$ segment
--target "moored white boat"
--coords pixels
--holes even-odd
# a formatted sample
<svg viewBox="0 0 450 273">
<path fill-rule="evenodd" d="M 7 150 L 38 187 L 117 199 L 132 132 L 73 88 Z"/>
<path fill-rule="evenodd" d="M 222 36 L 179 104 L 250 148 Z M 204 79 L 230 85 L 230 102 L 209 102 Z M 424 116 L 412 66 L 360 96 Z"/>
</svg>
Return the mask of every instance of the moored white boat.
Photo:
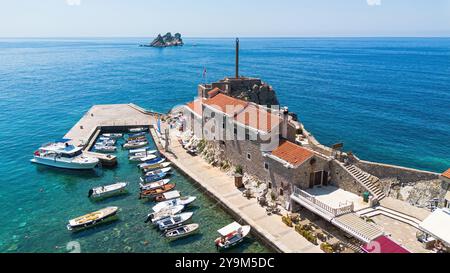
<svg viewBox="0 0 450 273">
<path fill-rule="evenodd" d="M 193 223 L 195 224 L 190 224 L 181 226 L 174 229 L 167 230 L 165 234 L 164 235 L 167 239 L 174 240 L 187 237 L 188 236 L 196 234 L 196 233 L 199 229 L 199 224 Z"/>
<path fill-rule="evenodd" d="M 99 144 L 96 144 L 95 146 L 94 144 L 94 148 L 96 152 L 111 153 L 112 153 L 116 152 L 117 148 L 115 146 L 111 146 Z"/>
<path fill-rule="evenodd" d="M 186 197 L 182 197 L 166 201 L 161 202 L 156 205 L 151 209 L 155 212 L 157 212 L 163 210 L 169 207 L 174 206 L 180 205 L 187 206 L 194 202 L 196 199 L 196 197 L 192 196 L 184 196 Z"/>
<path fill-rule="evenodd" d="M 157 224 L 159 230 L 163 231 L 169 229 L 175 228 L 175 227 L 179 226 L 188 221 L 192 218 L 193 214 L 192 212 L 187 212 L 185 213 L 177 214 L 161 220 L 155 223 Z"/>
<path fill-rule="evenodd" d="M 147 162 L 149 161 L 157 158 L 157 156 L 152 154 L 153 155 L 149 155 L 144 157 L 139 160 L 142 162 Z"/>
<path fill-rule="evenodd" d="M 126 193 L 127 191 L 126 186 L 127 188 L 128 183 L 124 182 L 120 182 L 114 184 L 103 186 L 93 188 L 89 190 L 88 197 L 91 198 L 96 199 L 109 197 L 120 194 Z"/>
<path fill-rule="evenodd" d="M 148 141 L 141 141 L 139 142 L 125 143 L 123 146 L 124 149 L 134 149 L 146 146 L 148 145 Z"/>
<path fill-rule="evenodd" d="M 151 149 L 147 147 L 146 149 L 145 147 L 140 149 L 135 149 L 129 150 L 129 156 L 133 155 L 138 156 L 140 155 L 145 156 L 158 153 L 157 152 L 157 150 L 151 150 Z"/>
<path fill-rule="evenodd" d="M 129 132 L 134 133 L 138 133 L 146 131 L 147 129 L 143 127 L 138 127 L 136 128 L 131 128 L 130 127 Z"/>
<path fill-rule="evenodd" d="M 82 229 L 93 226 L 115 216 L 118 210 L 118 207 L 108 207 L 98 211 L 87 214 L 73 219 L 69 220 L 69 224 L 67 225 L 67 229 L 72 231 L 73 230 L 77 230 Z"/>
<path fill-rule="evenodd" d="M 183 211 L 184 210 L 184 206 L 181 205 L 177 206 L 170 207 L 156 213 L 157 212 L 149 213 L 145 222 L 146 223 L 150 222 L 155 223 L 161 220 L 177 214 Z"/>
<path fill-rule="evenodd" d="M 177 191 L 171 191 L 159 195 L 155 197 L 155 201 L 157 202 L 161 202 L 170 200 L 178 198 L 182 197 L 181 196 L 181 192 Z"/>
<path fill-rule="evenodd" d="M 129 156 L 129 161 L 139 162 L 143 162 L 154 159 L 158 156 L 154 155 L 149 155 L 145 156 L 137 155 L 132 155 L 134 156 Z"/>
<path fill-rule="evenodd" d="M 129 133 L 128 138 L 135 138 L 143 136 L 147 135 L 146 134 L 145 132 L 141 132 L 139 133 L 130 134 Z"/>
<path fill-rule="evenodd" d="M 168 167 L 164 168 L 152 171 L 146 173 L 145 176 L 151 176 L 158 175 L 162 173 L 167 173 L 171 172 L 172 168 L 171 167 Z"/>
<path fill-rule="evenodd" d="M 44 145 L 37 151 L 34 153 L 34 157 L 30 160 L 33 163 L 60 168 L 79 170 L 83 170 L 92 169 L 96 167 L 99 163 L 99 159 L 94 157 L 90 157 L 83 155 L 83 148 L 74 146 L 67 143 L 61 142 L 57 142 Z"/>
<path fill-rule="evenodd" d="M 247 225 L 243 226 L 236 222 L 233 223 L 217 231 L 222 236 L 215 240 L 215 244 L 218 249 L 220 250 L 227 249 L 231 247 L 235 246 L 242 242 L 246 236 L 250 233 L 251 227 Z"/>
<path fill-rule="evenodd" d="M 123 134 L 119 133 L 106 133 L 101 135 L 104 136 L 102 137 L 113 139 L 119 139 L 123 137 Z"/>
<path fill-rule="evenodd" d="M 146 184 L 140 183 L 140 187 L 142 191 L 151 190 L 155 189 L 160 188 L 165 185 L 169 183 L 170 181 L 170 179 L 165 179 L 163 180 L 162 180 Z"/>
<path fill-rule="evenodd" d="M 112 141 L 116 142 L 116 139 L 115 139 L 101 135 L 101 136 L 98 137 L 98 140 L 101 141 Z"/>
</svg>

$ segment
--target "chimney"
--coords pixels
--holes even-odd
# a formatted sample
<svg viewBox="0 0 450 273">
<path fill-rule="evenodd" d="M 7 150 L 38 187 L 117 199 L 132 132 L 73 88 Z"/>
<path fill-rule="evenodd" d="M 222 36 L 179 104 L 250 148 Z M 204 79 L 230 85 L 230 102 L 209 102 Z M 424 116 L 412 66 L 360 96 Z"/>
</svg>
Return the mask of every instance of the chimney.
<svg viewBox="0 0 450 273">
<path fill-rule="evenodd" d="M 281 108 L 282 126 L 282 136 L 284 139 L 288 139 L 288 125 L 289 115 L 289 111 L 288 107 L 285 107 Z"/>
<path fill-rule="evenodd" d="M 236 38 L 236 65 L 235 63 L 236 67 L 236 79 L 240 78 L 239 77 L 239 38 Z"/>
</svg>

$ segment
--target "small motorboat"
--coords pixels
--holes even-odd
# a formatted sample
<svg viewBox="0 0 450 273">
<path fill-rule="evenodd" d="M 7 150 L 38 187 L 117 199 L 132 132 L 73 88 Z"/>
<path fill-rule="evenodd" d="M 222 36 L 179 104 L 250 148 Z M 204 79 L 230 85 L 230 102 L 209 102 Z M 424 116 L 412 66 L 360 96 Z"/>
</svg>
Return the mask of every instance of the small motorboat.
<svg viewBox="0 0 450 273">
<path fill-rule="evenodd" d="M 30 159 L 32 163 L 59 168 L 77 170 L 87 170 L 94 169 L 100 162 L 98 158 L 84 155 L 83 151 L 83 147 L 76 147 L 71 145 L 67 142 L 57 142 L 44 145 L 36 151 L 34 152 L 33 159 Z"/>
<path fill-rule="evenodd" d="M 138 142 L 147 140 L 148 139 L 144 136 L 140 136 L 138 137 L 128 138 L 127 137 L 126 142 L 130 143 L 133 142 Z"/>
<path fill-rule="evenodd" d="M 173 240 L 174 240 L 186 237 L 192 235 L 196 234 L 196 233 L 199 229 L 199 224 L 193 223 L 195 224 L 190 224 L 181 226 L 177 228 L 169 230 L 167 230 L 164 236 L 168 239 Z"/>
<path fill-rule="evenodd" d="M 111 139 L 119 139 L 123 137 L 123 134 L 117 133 L 104 133 L 106 134 L 102 134 L 102 138 L 103 137 Z"/>
<path fill-rule="evenodd" d="M 129 150 L 129 154 L 133 154 L 144 153 L 152 153 L 152 154 L 157 152 L 155 149 L 153 153 L 152 150 L 152 148 L 148 146 L 146 147 L 145 147 L 137 149 Z"/>
<path fill-rule="evenodd" d="M 160 188 L 165 185 L 169 183 L 170 181 L 170 179 L 165 179 L 163 180 L 162 180 L 146 184 L 140 183 L 140 188 L 142 191 L 156 189 L 156 188 Z"/>
<path fill-rule="evenodd" d="M 130 134 L 129 133 L 128 138 L 135 138 L 143 136 L 147 135 L 146 134 L 145 132 L 141 132 L 139 133 Z"/>
<path fill-rule="evenodd" d="M 196 197 L 192 196 L 185 196 L 187 197 L 182 197 L 166 201 L 161 202 L 156 205 L 152 208 L 154 212 L 157 212 L 162 210 L 168 207 L 180 205 L 187 206 L 192 203 L 196 200 Z"/>
<path fill-rule="evenodd" d="M 246 236 L 250 233 L 251 227 L 247 225 L 242 227 L 239 223 L 235 222 L 231 224 L 217 231 L 222 236 L 215 240 L 215 244 L 218 250 L 223 250 L 237 245 L 243 241 Z"/>
<path fill-rule="evenodd" d="M 147 129 L 143 127 L 138 127 L 136 128 L 131 128 L 130 127 L 129 132 L 134 133 L 138 133 L 146 131 Z"/>
<path fill-rule="evenodd" d="M 143 151 L 140 149 L 129 150 L 129 156 L 140 156 L 144 157 L 150 155 L 154 155 L 159 151 L 155 150 L 143 150 Z"/>
<path fill-rule="evenodd" d="M 116 152 L 117 148 L 114 146 L 108 146 L 100 144 L 96 144 L 94 147 L 95 151 L 98 152 L 108 153 L 112 153 Z"/>
<path fill-rule="evenodd" d="M 154 198 L 156 195 L 164 193 L 170 191 L 174 189 L 176 185 L 174 184 L 167 184 L 163 186 L 162 187 L 150 190 L 145 190 L 141 191 L 140 196 L 140 198 Z"/>
<path fill-rule="evenodd" d="M 177 214 L 183 211 L 184 210 L 184 206 L 180 205 L 179 206 L 175 206 L 167 208 L 164 210 L 157 212 L 158 213 L 155 212 L 148 214 L 147 218 L 145 222 L 146 223 L 150 222 L 155 223 L 161 220 Z"/>
<path fill-rule="evenodd" d="M 169 174 L 167 173 L 159 173 L 154 175 L 142 177 L 140 179 L 142 184 L 143 183 L 150 183 L 158 181 L 163 179 Z"/>
<path fill-rule="evenodd" d="M 125 143 L 123 146 L 124 149 L 134 149 L 146 146 L 148 145 L 148 141 L 141 141 L 141 142 Z"/>
<path fill-rule="evenodd" d="M 158 156 L 154 155 L 140 156 L 133 155 L 135 156 L 129 156 L 129 161 L 139 162 L 143 162 L 154 159 Z"/>
<path fill-rule="evenodd" d="M 140 161 L 145 163 L 146 162 L 159 158 L 158 156 L 151 154 L 153 155 L 149 155 L 144 157 L 140 159 Z"/>
<path fill-rule="evenodd" d="M 127 188 L 128 183 L 124 182 L 120 182 L 114 184 L 103 186 L 93 188 L 89 190 L 88 197 L 91 198 L 96 199 L 105 198 L 117 195 L 126 193 L 127 191 L 126 186 Z"/>
<path fill-rule="evenodd" d="M 101 141 L 115 141 L 116 143 L 116 139 L 110 138 L 111 137 L 106 137 L 102 135 L 99 137 L 98 136 L 98 140 Z"/>
<path fill-rule="evenodd" d="M 166 218 L 156 222 L 156 226 L 157 225 L 159 230 L 164 231 L 168 229 L 171 229 L 180 226 L 184 223 L 188 221 L 192 218 L 193 214 L 192 212 L 187 212 L 185 213 L 177 214 Z"/>
<path fill-rule="evenodd" d="M 108 207 L 101 210 L 87 214 L 83 216 L 70 220 L 69 219 L 69 224 L 67 225 L 67 229 L 73 231 L 91 227 L 102 222 L 104 222 L 109 219 L 114 217 L 116 214 L 119 208 L 117 207 Z"/>
<path fill-rule="evenodd" d="M 156 164 L 149 166 L 143 169 L 144 174 L 145 173 L 159 169 L 166 168 L 170 166 L 171 164 L 171 162 L 163 162 L 165 163 Z"/>
<path fill-rule="evenodd" d="M 171 172 L 172 168 L 170 167 L 166 167 L 168 168 L 164 168 L 152 171 L 146 173 L 145 176 L 152 176 L 157 175 L 163 173 L 167 173 Z"/>
<path fill-rule="evenodd" d="M 116 140 L 111 139 L 107 140 L 103 140 L 99 139 L 96 143 L 96 145 L 111 146 L 117 145 L 116 144 Z"/>
<path fill-rule="evenodd" d="M 144 163 L 139 164 L 138 167 L 142 169 L 146 169 L 154 167 L 154 165 L 157 165 L 163 163 L 167 159 L 158 157 L 154 159 L 146 162 Z"/>
<path fill-rule="evenodd" d="M 162 202 L 174 199 L 179 198 L 181 197 L 181 193 L 178 191 L 170 191 L 156 196 L 155 199 L 156 202 Z"/>
</svg>

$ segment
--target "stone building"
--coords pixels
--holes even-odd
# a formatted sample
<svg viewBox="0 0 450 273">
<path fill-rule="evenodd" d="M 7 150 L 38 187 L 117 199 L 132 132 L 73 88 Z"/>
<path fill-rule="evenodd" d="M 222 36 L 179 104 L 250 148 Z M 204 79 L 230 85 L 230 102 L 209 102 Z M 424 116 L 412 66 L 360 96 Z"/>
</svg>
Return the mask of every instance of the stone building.
<svg viewBox="0 0 450 273">
<path fill-rule="evenodd" d="M 228 160 L 235 166 L 242 166 L 244 171 L 266 182 L 269 189 L 288 200 L 295 187 L 304 189 L 322 185 L 328 185 L 330 181 L 330 159 L 310 149 L 303 147 L 295 142 L 300 125 L 286 108 L 270 108 L 253 102 L 240 99 L 230 96 L 228 92 L 219 88 L 225 85 L 215 84 L 208 89 L 204 89 L 204 85 L 199 87 L 201 97 L 187 104 L 185 108 L 186 124 L 187 129 L 191 131 L 199 138 L 208 140 L 221 155 L 224 160 Z M 257 79 L 239 78 L 241 79 L 228 79 L 218 82 L 224 84 L 232 82 L 232 86 L 245 86 L 262 82 Z M 224 89 L 230 89 L 230 85 Z"/>
</svg>

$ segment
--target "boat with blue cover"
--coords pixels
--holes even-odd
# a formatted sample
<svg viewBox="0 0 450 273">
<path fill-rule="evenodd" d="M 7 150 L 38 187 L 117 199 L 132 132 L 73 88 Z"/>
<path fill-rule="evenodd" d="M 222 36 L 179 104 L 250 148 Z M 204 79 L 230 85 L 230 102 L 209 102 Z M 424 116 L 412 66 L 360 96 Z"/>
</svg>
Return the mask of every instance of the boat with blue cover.
<svg viewBox="0 0 450 273">
<path fill-rule="evenodd" d="M 166 160 L 165 158 L 157 157 L 157 158 L 147 161 L 138 165 L 139 168 L 144 169 L 150 168 L 155 165 L 161 164 L 162 163 Z"/>
<path fill-rule="evenodd" d="M 169 174 L 167 173 L 159 173 L 154 175 L 142 177 L 140 179 L 142 183 L 150 183 L 155 182 L 161 180 L 167 176 Z"/>
</svg>

